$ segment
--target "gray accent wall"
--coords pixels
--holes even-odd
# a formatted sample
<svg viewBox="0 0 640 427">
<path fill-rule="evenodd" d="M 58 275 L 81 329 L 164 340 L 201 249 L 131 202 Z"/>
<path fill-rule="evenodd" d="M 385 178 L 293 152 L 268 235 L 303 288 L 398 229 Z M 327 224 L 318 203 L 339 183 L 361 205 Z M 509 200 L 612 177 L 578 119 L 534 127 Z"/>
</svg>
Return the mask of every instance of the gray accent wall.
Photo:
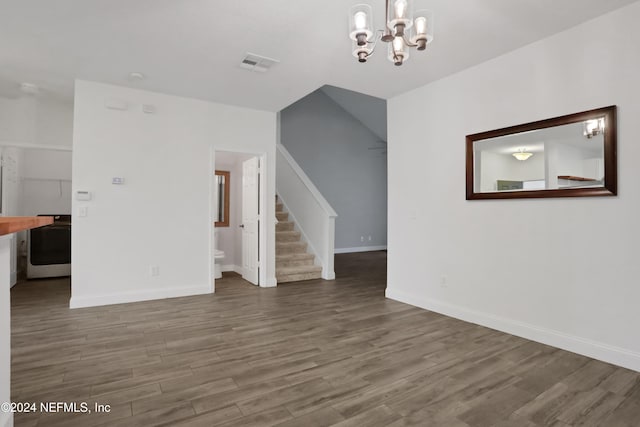
<svg viewBox="0 0 640 427">
<path fill-rule="evenodd" d="M 374 97 L 356 92 L 328 85 L 324 85 L 320 90 L 328 96 L 335 102 L 357 119 L 381 139 L 387 142 L 386 100 Z"/>
<path fill-rule="evenodd" d="M 346 110 L 354 117 L 359 120 L 383 141 L 387 141 L 387 101 L 383 99 L 344 89 L 333 86 L 326 85 L 319 89 L 324 92 L 327 96 L 335 101 L 340 106 Z"/>
<path fill-rule="evenodd" d="M 335 245 L 336 251 L 356 251 L 361 248 L 387 246 L 387 162 L 385 142 L 356 118 L 339 105 L 320 89 L 281 111 L 281 142 L 331 205 L 337 211 Z M 386 122 L 386 109 L 378 120 Z"/>
</svg>

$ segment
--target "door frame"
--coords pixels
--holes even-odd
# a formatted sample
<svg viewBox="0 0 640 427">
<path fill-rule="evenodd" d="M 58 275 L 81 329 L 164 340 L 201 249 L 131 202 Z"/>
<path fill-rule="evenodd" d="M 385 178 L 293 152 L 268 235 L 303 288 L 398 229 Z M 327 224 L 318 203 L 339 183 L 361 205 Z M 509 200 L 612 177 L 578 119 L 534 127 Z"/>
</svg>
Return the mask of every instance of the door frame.
<svg viewBox="0 0 640 427">
<path fill-rule="evenodd" d="M 214 257 L 215 249 L 215 228 L 214 224 L 215 218 L 215 209 L 216 209 L 214 196 L 215 192 L 215 155 L 216 151 L 222 151 L 250 155 L 260 158 L 260 167 L 259 190 L 260 194 L 259 201 L 259 221 L 260 225 L 259 230 L 259 246 L 258 250 L 260 262 L 259 275 L 259 287 L 270 287 L 267 274 L 268 266 L 266 266 L 268 250 L 268 222 L 269 218 L 267 214 L 268 204 L 267 184 L 269 172 L 267 162 L 267 152 L 255 152 L 251 150 L 234 149 L 212 146 L 210 150 L 210 154 L 209 195 L 208 193 L 210 210 L 209 219 L 209 232 L 210 236 L 209 247 L 209 276 L 211 277 L 210 288 L 210 293 L 215 293 L 215 279 L 214 275 L 215 263 Z"/>
</svg>

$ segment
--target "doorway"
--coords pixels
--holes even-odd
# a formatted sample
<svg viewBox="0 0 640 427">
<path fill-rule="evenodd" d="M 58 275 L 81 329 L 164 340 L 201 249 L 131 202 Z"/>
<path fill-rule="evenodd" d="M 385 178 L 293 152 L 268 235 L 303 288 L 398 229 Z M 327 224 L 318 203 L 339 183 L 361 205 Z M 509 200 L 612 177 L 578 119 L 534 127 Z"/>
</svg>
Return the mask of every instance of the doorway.
<svg viewBox="0 0 640 427">
<path fill-rule="evenodd" d="M 28 279 L 71 276 L 71 198 L 72 152 L 70 147 L 47 147 L 31 145 L 0 146 L 0 154 L 2 166 L 0 177 L 0 213 L 4 216 L 55 216 L 54 224 L 33 230 L 12 234 L 10 244 L 10 257 L 11 261 L 10 286 L 12 287 L 20 281 Z"/>
<path fill-rule="evenodd" d="M 264 230 L 261 229 L 263 200 L 265 180 L 261 170 L 264 156 L 250 153 L 223 151 L 214 151 L 215 176 L 213 188 L 213 238 L 214 280 L 222 277 L 223 274 L 233 272 L 240 276 L 246 281 L 256 286 L 264 286 L 265 276 L 261 266 L 261 255 L 266 251 L 265 246 Z"/>
</svg>

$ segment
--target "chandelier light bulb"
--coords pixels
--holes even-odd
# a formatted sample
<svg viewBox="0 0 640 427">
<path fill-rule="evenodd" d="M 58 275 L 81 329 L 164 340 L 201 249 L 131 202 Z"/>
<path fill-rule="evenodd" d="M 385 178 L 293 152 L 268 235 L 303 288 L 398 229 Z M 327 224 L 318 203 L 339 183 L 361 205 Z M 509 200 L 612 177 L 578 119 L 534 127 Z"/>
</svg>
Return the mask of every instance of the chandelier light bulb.
<svg viewBox="0 0 640 427">
<path fill-rule="evenodd" d="M 374 34 L 371 30 L 371 23 L 373 15 L 371 6 L 366 4 L 359 4 L 352 7 L 349 16 L 349 20 L 350 38 L 357 42 L 357 46 L 361 47 L 366 47 L 372 40 Z"/>
<path fill-rule="evenodd" d="M 360 11 L 355 14 L 354 18 L 354 22 L 356 29 L 361 30 L 362 30 L 366 29 L 367 25 L 367 16 L 365 12 L 361 11 Z"/>
<path fill-rule="evenodd" d="M 418 51 L 422 51 L 426 49 L 427 45 L 433 41 L 433 14 L 430 10 L 422 9 L 414 13 L 414 26 L 415 30 L 411 38 L 411 42 L 415 44 Z"/>
<path fill-rule="evenodd" d="M 427 19 L 424 17 L 419 17 L 415 19 L 415 30 L 418 35 L 426 35 L 427 31 Z"/>
<path fill-rule="evenodd" d="M 400 37 L 395 37 L 392 43 L 393 43 L 393 48 L 396 53 L 404 51 L 403 50 L 404 46 L 404 42 L 402 38 Z"/>
<path fill-rule="evenodd" d="M 605 123 L 604 118 L 597 118 L 599 119 L 587 120 L 584 124 L 584 135 L 588 138 L 592 138 L 604 132 L 605 128 Z"/>
<path fill-rule="evenodd" d="M 395 18 L 398 19 L 404 19 L 406 18 L 406 14 L 408 7 L 407 0 L 396 0 L 394 6 L 395 14 Z"/>
<path fill-rule="evenodd" d="M 389 60 L 397 66 L 401 66 L 404 62 L 409 56 L 409 52 L 404 42 L 403 37 L 395 37 L 389 46 Z"/>
</svg>

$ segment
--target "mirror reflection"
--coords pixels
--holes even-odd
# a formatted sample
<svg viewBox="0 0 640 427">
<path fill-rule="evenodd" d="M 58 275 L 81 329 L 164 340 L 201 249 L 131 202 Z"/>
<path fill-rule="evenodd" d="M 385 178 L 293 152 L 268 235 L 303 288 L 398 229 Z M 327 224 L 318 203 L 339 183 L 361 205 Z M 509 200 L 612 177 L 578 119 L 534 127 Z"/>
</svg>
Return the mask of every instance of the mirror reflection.
<svg viewBox="0 0 640 427">
<path fill-rule="evenodd" d="M 215 185 L 215 204 L 216 208 L 215 215 L 215 227 L 229 227 L 229 209 L 230 187 L 229 183 L 230 175 L 229 171 L 220 171 L 216 170 L 214 183 Z"/>
<path fill-rule="evenodd" d="M 479 173 L 479 178 L 475 183 L 475 192 L 529 191 L 534 190 L 593 187 L 602 187 L 604 183 L 604 118 L 599 119 L 476 141 L 474 143 L 474 154 L 475 168 Z"/>
</svg>

